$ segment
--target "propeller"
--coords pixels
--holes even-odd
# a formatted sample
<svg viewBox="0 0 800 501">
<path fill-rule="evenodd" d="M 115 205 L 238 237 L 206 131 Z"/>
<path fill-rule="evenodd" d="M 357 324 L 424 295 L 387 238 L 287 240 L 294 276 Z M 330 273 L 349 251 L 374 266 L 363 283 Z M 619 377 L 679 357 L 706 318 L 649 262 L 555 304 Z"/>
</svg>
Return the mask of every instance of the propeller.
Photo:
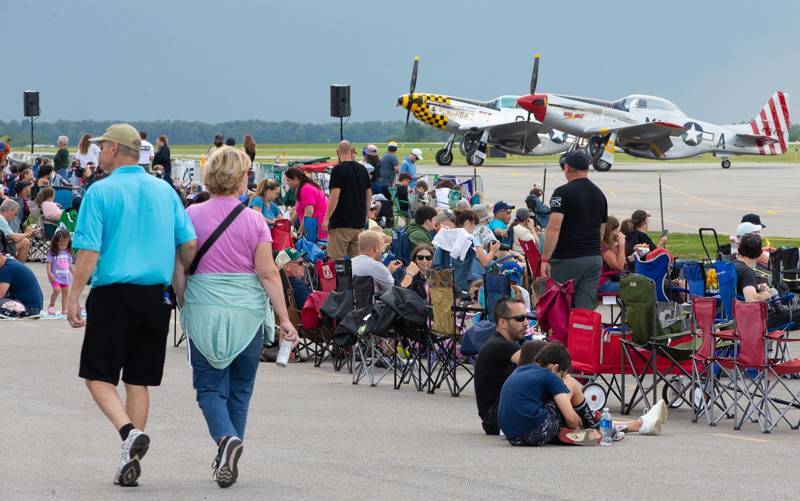
<svg viewBox="0 0 800 501">
<path fill-rule="evenodd" d="M 411 78 L 410 87 L 409 99 L 406 118 L 405 121 L 405 129 L 407 129 L 410 117 L 411 109 L 411 105 L 414 98 L 414 93 L 416 86 L 418 70 L 419 62 L 420 59 L 419 56 L 415 56 Z"/>
<path fill-rule="evenodd" d="M 539 66 L 540 54 L 536 52 L 535 56 L 534 63 L 530 84 L 530 94 L 535 94 L 536 88 L 538 82 Z M 527 151 L 527 140 L 528 136 L 527 129 L 523 139 L 523 152 Z M 526 123 L 530 123 L 531 116 L 531 112 L 528 110 Z"/>
</svg>

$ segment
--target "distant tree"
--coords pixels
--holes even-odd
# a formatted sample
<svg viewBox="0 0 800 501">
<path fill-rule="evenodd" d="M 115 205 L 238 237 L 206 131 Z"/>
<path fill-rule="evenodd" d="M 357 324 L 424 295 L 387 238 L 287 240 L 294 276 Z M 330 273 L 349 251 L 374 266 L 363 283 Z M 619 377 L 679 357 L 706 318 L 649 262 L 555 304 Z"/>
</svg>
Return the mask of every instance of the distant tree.
<svg viewBox="0 0 800 501">
<path fill-rule="evenodd" d="M 789 139 L 791 141 L 800 141 L 800 124 L 793 124 L 790 126 L 790 130 Z"/>
</svg>

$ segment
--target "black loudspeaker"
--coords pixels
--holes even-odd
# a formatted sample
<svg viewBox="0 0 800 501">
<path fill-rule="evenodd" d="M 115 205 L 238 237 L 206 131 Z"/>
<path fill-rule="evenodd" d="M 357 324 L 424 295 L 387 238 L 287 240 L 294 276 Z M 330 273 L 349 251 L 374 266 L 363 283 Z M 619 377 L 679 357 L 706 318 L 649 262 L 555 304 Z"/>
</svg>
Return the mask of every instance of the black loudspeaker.
<svg viewBox="0 0 800 501">
<path fill-rule="evenodd" d="M 330 85 L 330 102 L 331 108 L 330 115 L 333 117 L 348 117 L 351 115 L 350 94 L 350 85 Z"/>
<path fill-rule="evenodd" d="M 37 117 L 40 115 L 39 96 L 39 91 L 24 91 L 24 117 Z"/>
</svg>

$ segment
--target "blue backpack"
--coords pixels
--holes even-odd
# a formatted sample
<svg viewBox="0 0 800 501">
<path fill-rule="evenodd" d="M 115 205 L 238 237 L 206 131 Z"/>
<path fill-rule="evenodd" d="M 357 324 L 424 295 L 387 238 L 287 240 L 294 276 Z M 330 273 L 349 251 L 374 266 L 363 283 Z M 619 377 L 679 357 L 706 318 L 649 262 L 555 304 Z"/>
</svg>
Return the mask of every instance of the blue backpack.
<svg viewBox="0 0 800 501">
<path fill-rule="evenodd" d="M 395 257 L 403 262 L 404 266 L 406 266 L 410 263 L 411 246 L 407 230 L 406 228 L 400 228 L 393 231 L 392 235 L 391 250 Z"/>
</svg>

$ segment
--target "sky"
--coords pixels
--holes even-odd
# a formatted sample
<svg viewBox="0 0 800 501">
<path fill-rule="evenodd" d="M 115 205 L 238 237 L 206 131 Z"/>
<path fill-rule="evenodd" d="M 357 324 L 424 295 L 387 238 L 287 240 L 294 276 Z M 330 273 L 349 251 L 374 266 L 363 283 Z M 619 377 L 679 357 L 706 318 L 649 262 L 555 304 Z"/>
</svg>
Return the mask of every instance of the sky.
<svg viewBox="0 0 800 501">
<path fill-rule="evenodd" d="M 133 2 L 98 0 L 0 0 L 3 23 L 3 76 L 0 80 L 0 120 L 23 119 L 22 90 L 40 90 L 43 121 L 92 119 L 145 120 L 176 119 L 215 122 L 252 119 L 329 123 L 329 84 L 351 84 L 353 121 L 404 119 L 404 111 L 394 106 L 396 97 L 408 91 L 413 56 L 421 56 L 417 90 L 488 100 L 500 94 L 527 94 L 534 53 L 542 53 L 538 91 L 614 99 L 636 92 L 669 98 L 692 117 L 722 124 L 752 119 L 775 90 L 781 89 L 800 100 L 800 37 L 796 33 L 800 1 L 756 2 L 746 0 L 646 2 L 632 1 L 503 2 L 432 0 L 421 2 L 326 0 L 259 1 L 251 0 L 140 0 Z M 792 122 L 798 122 L 795 105 L 790 104 Z"/>
</svg>

